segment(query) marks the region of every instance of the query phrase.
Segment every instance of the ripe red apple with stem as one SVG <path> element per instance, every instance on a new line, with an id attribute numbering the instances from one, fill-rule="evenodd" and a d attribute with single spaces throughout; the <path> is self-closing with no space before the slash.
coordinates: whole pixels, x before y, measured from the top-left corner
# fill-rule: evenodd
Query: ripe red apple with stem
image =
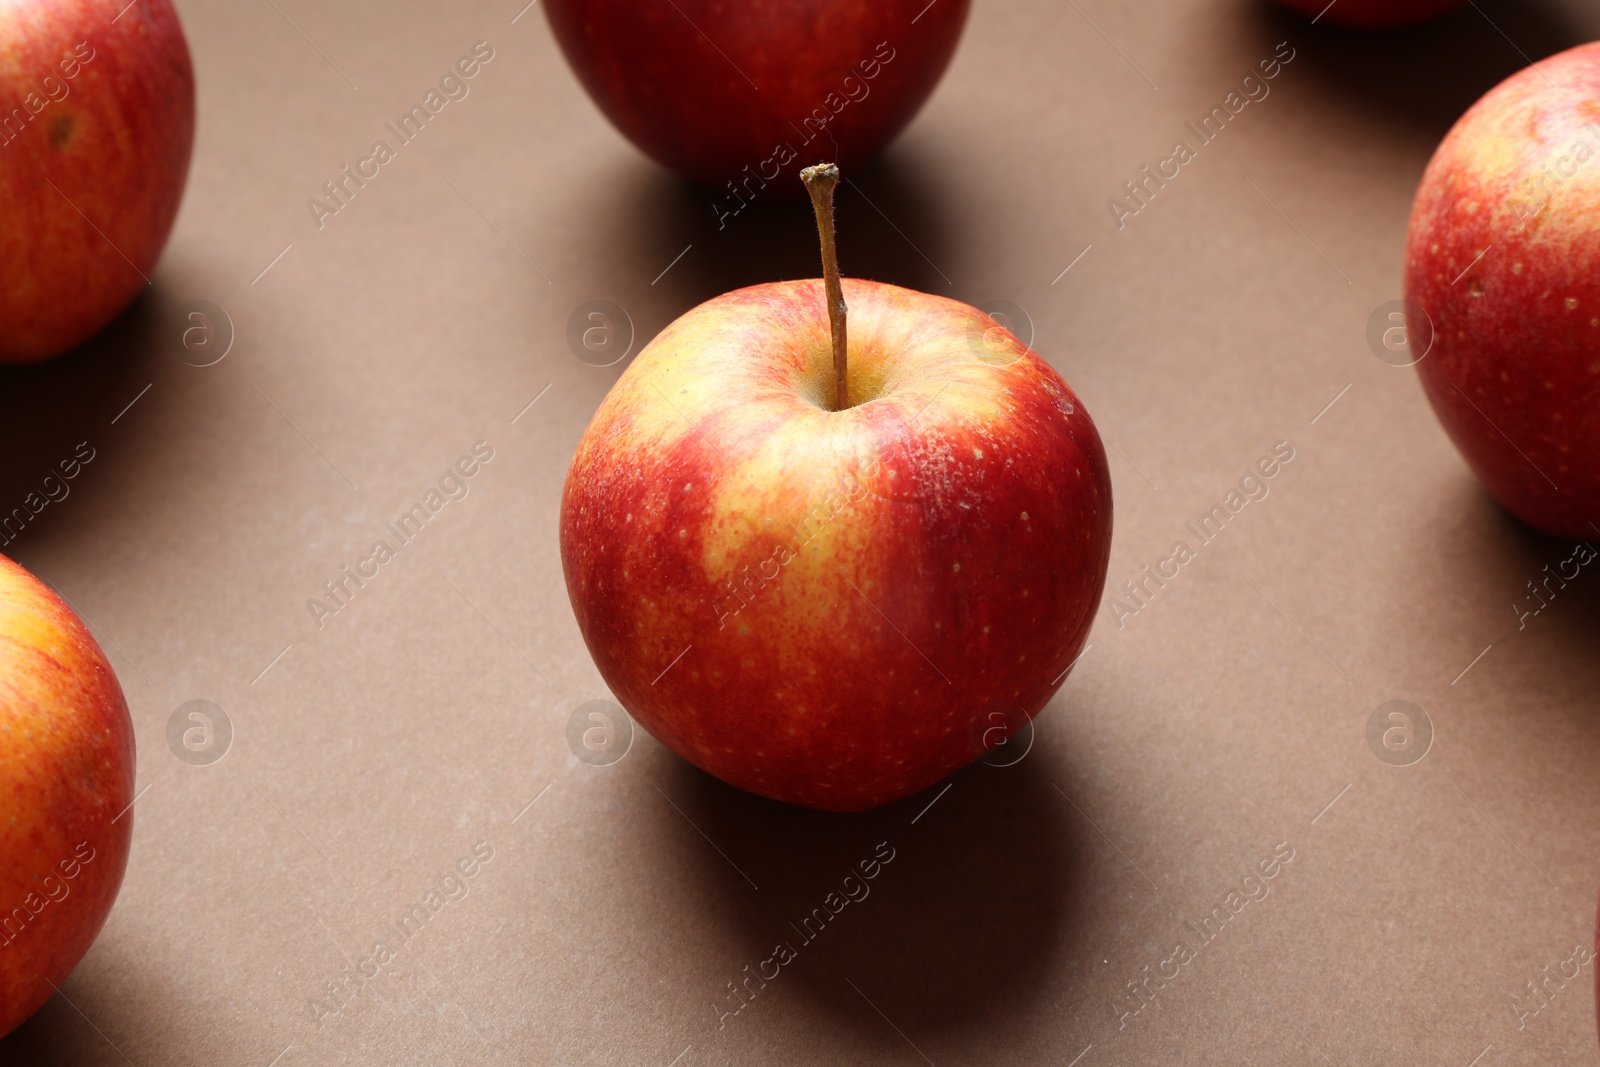
<path id="1" fill-rule="evenodd" d="M 0 219 L 0 363 L 39 361 L 71 350 L 110 322 L 147 285 L 176 216 L 188 169 L 194 125 L 194 79 L 187 45 L 171 0 L 8 0 L 0 4 Z"/>
<path id="2" fill-rule="evenodd" d="M 582 84 L 612 123 L 639 148 L 660 163 L 720 192 L 726 201 L 720 212 L 733 212 L 754 196 L 785 198 L 801 195 L 787 175 L 795 158 L 829 156 L 844 165 L 859 164 L 883 147 L 908 123 L 933 90 L 954 52 L 971 0 L 768 0 L 759 4 L 701 0 L 646 5 L 629 0 L 546 0 L 544 6 L 555 36 Z"/>
<path id="3" fill-rule="evenodd" d="M 1332 0 L 1279 0 L 1283 5 L 1319 20 L 1357 28 L 1393 28 L 1417 23 L 1463 6 L 1467 0 Z"/>
<path id="4" fill-rule="evenodd" d="M 48 999 L 85 954 L 108 915 L 121 884 L 131 840 L 135 756 L 133 731 L 124 695 L 99 646 L 70 607 L 22 567 L 0 555 L 0 1037 L 14 1029 Z"/>
<path id="5" fill-rule="evenodd" d="M 611 389 L 580 442 L 566 481 L 561 508 L 561 553 L 570 599 L 587 646 L 614 696 L 656 739 L 706 771 L 748 791 L 821 809 L 863 811 L 912 794 L 967 764 L 1043 709 L 1084 647 L 1106 576 L 1112 521 L 1111 483 L 1101 440 L 1083 405 L 1051 367 L 986 314 L 954 300 L 839 275 L 833 246 L 832 195 L 837 167 L 806 168 L 822 232 L 825 279 L 760 284 L 718 297 L 680 316 L 644 349 Z"/>
<path id="6" fill-rule="evenodd" d="M 1530 525 L 1563 537 L 1591 538 L 1600 532 L 1600 43 L 1563 52 L 1507 79 L 1474 104 L 1448 133 L 1426 169 L 1414 204 L 1406 248 L 1406 298 L 1430 318 L 1434 343 L 1417 365 L 1423 387 L 1442 424 L 1474 472 L 1505 507 Z"/>

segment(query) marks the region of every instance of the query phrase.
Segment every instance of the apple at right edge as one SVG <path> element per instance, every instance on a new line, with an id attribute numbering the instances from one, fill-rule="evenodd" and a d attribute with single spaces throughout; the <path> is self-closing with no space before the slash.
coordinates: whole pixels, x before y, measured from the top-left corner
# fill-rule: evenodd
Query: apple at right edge
<path id="1" fill-rule="evenodd" d="M 1600 44 L 1588 44 L 1554 56 L 1507 79 L 1477 102 L 1448 133 L 1426 170 L 1414 204 L 1406 251 L 1405 298 L 1431 320 L 1433 343 L 1416 367 L 1437 416 L 1475 474 L 1508 510 L 1533 527 L 1566 538 L 1600 536 Z"/>

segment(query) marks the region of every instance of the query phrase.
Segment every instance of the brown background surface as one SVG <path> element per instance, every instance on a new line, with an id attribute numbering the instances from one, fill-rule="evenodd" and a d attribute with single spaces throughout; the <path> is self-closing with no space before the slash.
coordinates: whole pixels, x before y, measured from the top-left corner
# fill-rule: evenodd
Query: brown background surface
<path id="1" fill-rule="evenodd" d="M 1153 563 L 1279 439 L 1298 457 L 1156 600 L 1120 629 L 1103 607 L 1088 654 L 1038 724 L 1036 747 L 1014 768 L 972 767 L 937 788 L 868 816 L 824 816 L 735 793 L 644 738 L 614 767 L 574 760 L 564 735 L 573 708 L 606 695 L 566 604 L 555 533 L 560 484 L 578 436 L 619 369 L 585 366 L 563 340 L 574 307 L 602 297 L 628 309 L 642 342 L 693 304 L 740 283 L 817 274 L 806 208 L 751 209 L 718 232 L 706 198 L 645 161 L 600 118 L 556 52 L 541 11 L 516 4 L 186 2 L 181 5 L 201 85 L 198 139 L 185 205 L 151 291 L 86 349 L 43 368 L 0 371 L 0 505 L 11 506 L 82 439 L 98 458 L 9 550 L 69 596 L 99 635 L 129 695 L 141 756 L 133 856 L 116 910 L 62 993 L 0 1046 L 0 1061 L 25 1064 L 960 1063 L 1540 1064 L 1596 1061 L 1592 964 L 1520 1024 L 1511 1006 L 1595 933 L 1600 577 L 1587 572 L 1521 631 L 1511 604 L 1572 547 L 1522 529 L 1485 497 L 1435 422 L 1412 372 L 1376 360 L 1363 339 L 1372 309 L 1399 295 L 1401 246 L 1413 189 L 1439 136 L 1479 94 L 1531 59 L 1600 35 L 1592 5 L 1487 0 L 1421 30 L 1368 38 L 1282 15 L 1253 0 L 978 2 L 949 76 L 911 128 L 839 201 L 846 271 L 972 300 L 1009 299 L 1030 312 L 1041 351 L 1080 392 L 1110 445 L 1117 509 L 1112 587 Z M 497 51 L 473 86 L 319 233 L 304 204 L 480 38 Z M 479 439 L 496 458 L 397 560 L 319 632 L 304 604 Z M 1121 233 L 1105 201 L 1287 39 L 1297 59 Z M 794 963 L 721 1030 L 713 1004 L 882 840 L 897 858 Z M 342 1012 L 319 1022 L 311 1003 L 481 841 L 495 858 Z M 1111 1007 L 1279 841 L 1295 860 L 1124 1029 Z M 1372 710 L 1397 697 L 1425 707 L 1437 736 L 1421 763 L 1387 766 L 1365 740 Z M 167 748 L 168 716 L 192 698 L 220 704 L 236 731 L 225 760 L 193 768 Z M 209 369 L 179 362 L 180 304 L 215 301 L 237 329 L 232 353 Z"/>

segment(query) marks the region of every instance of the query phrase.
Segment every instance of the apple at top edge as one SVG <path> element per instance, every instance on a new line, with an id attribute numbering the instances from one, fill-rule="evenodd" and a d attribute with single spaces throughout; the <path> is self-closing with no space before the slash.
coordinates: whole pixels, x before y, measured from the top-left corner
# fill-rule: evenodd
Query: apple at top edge
<path id="1" fill-rule="evenodd" d="M 1563 52 L 1509 78 L 1474 104 L 1445 137 L 1426 170 L 1413 207 L 1406 249 L 1406 298 L 1430 318 L 1434 341 L 1416 368 L 1434 411 L 1473 471 L 1507 509 L 1531 525 L 1553 534 L 1587 539 L 1600 535 L 1600 43 Z"/>
<path id="2" fill-rule="evenodd" d="M 118 315 L 147 284 L 175 219 L 187 175 L 195 120 L 194 79 L 189 53 L 177 15 L 169 0 L 0 0 L 0 220 L 0 365 L 52 358 L 82 343 Z"/>
<path id="3" fill-rule="evenodd" d="M 657 740 L 722 780 L 758 794 L 826 810 L 867 810 L 920 790 L 983 754 L 986 729 L 1003 722 L 1009 732 L 1043 708 L 1084 646 L 1105 580 L 1112 523 L 1111 481 L 1100 439 L 1083 405 L 1052 368 L 982 313 L 956 301 L 868 281 L 847 279 L 850 408 L 833 411 L 828 305 L 821 280 L 768 283 L 722 295 L 686 313 L 646 346 L 608 394 L 577 449 L 561 502 L 561 552 L 571 601 L 587 645 L 615 696 Z"/>
<path id="4" fill-rule="evenodd" d="M 859 165 L 884 146 L 906 125 L 932 92 L 953 54 L 968 14 L 969 0 L 771 0 L 759 4 L 696 0 L 644 5 L 630 0 L 546 0 L 544 7 L 555 36 L 580 81 L 610 121 L 648 156 L 726 197 L 729 212 L 753 197 L 793 199 L 804 195 L 793 178 L 794 167 L 824 157 Z"/>
<path id="5" fill-rule="evenodd" d="M 1466 0 L 1332 0 L 1277 0 L 1283 5 L 1321 21 L 1362 29 L 1381 29 L 1402 27 L 1424 21 L 1465 5 Z"/>
<path id="6" fill-rule="evenodd" d="M 131 842 L 135 756 L 132 724 L 120 685 L 96 642 L 70 607 L 22 567 L 0 555 L 0 1037 L 13 1030 L 49 998 L 86 953 L 106 919 L 122 881 Z"/>

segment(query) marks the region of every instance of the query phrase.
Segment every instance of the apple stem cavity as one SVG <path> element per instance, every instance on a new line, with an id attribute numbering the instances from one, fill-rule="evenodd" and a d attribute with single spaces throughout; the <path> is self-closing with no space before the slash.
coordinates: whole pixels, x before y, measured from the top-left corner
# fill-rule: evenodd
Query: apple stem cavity
<path id="1" fill-rule="evenodd" d="M 807 167 L 801 171 L 801 178 L 810 193 L 819 229 L 826 292 L 828 305 L 836 386 L 836 411 L 849 408 L 847 382 L 847 306 L 843 295 L 837 256 L 834 210 L 834 192 L 841 175 L 836 164 L 825 163 Z"/>

